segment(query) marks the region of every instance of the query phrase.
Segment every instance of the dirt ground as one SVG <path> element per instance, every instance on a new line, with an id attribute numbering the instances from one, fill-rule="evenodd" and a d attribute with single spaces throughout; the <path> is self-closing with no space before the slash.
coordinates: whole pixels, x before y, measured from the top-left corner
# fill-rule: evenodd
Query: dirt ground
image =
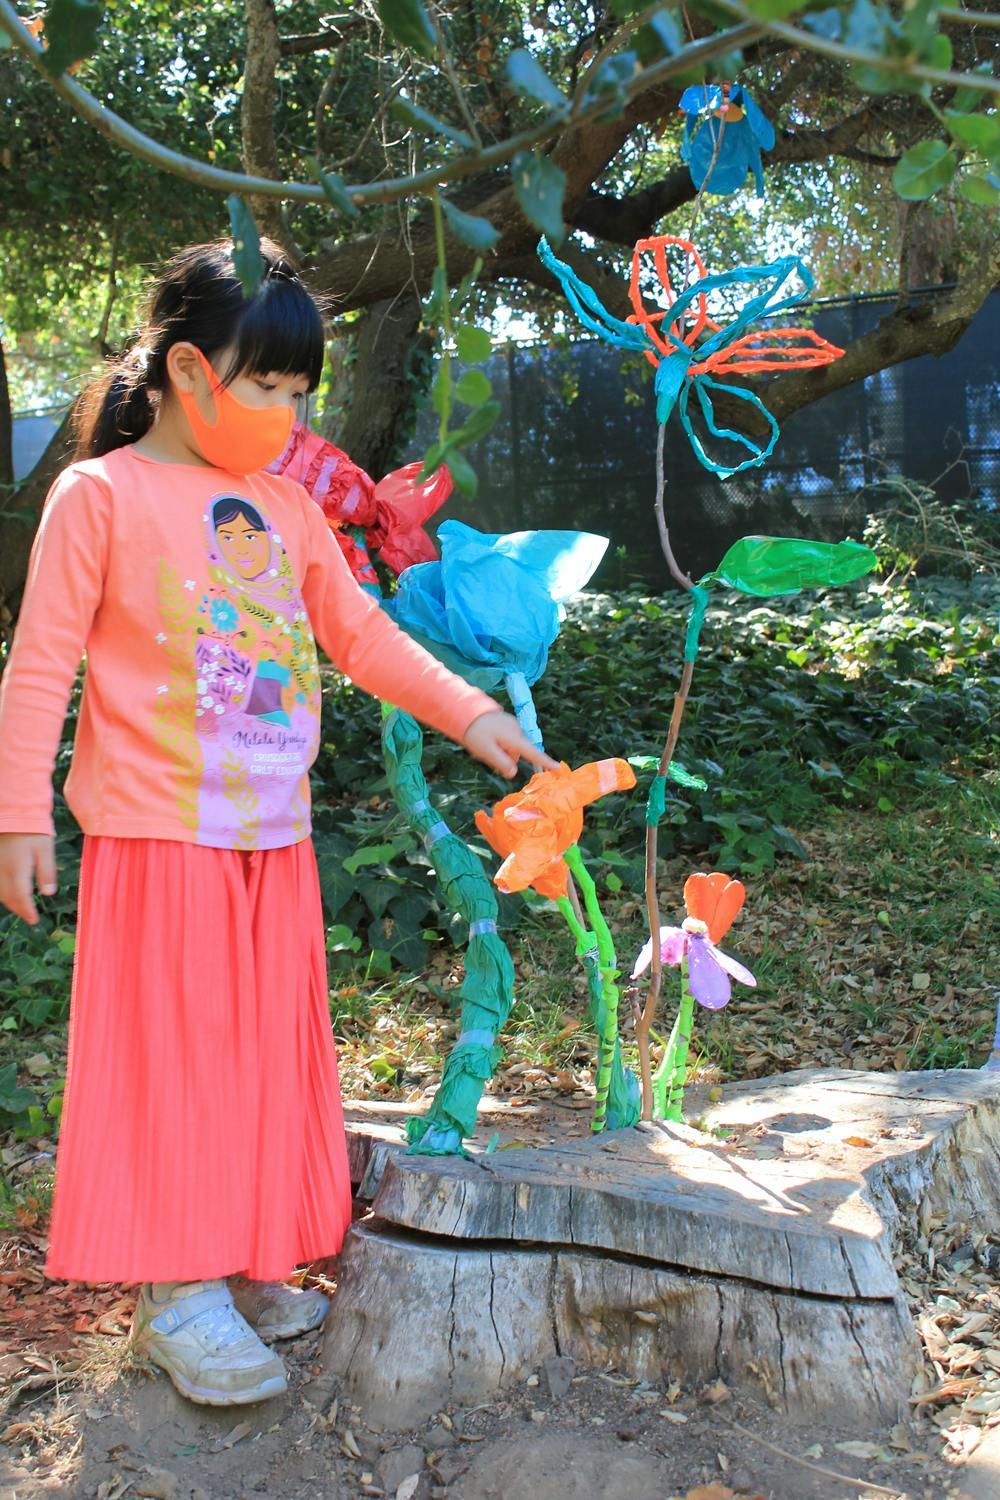
<path id="1" fill-rule="evenodd" d="M 877 1441 L 857 1442 L 849 1430 L 792 1428 L 718 1385 L 701 1392 L 650 1389 L 607 1371 L 576 1371 L 567 1360 L 552 1361 L 526 1382 L 485 1406 L 443 1411 L 418 1431 L 390 1432 L 366 1422 L 364 1413 L 338 1397 L 334 1382 L 320 1370 L 318 1332 L 280 1346 L 291 1376 L 287 1397 L 240 1411 L 195 1407 L 178 1396 L 164 1375 L 131 1364 L 123 1337 L 95 1339 L 68 1383 L 39 1380 L 12 1394 L 0 1438 L 0 1500 L 55 1496 L 84 1500 L 346 1500 L 364 1496 L 411 1500 L 687 1500 L 825 1500 L 836 1496 L 906 1500 L 977 1500 L 999 1490 L 965 1488 L 962 1469 L 943 1460 L 938 1433 L 928 1420 L 894 1428 Z"/>

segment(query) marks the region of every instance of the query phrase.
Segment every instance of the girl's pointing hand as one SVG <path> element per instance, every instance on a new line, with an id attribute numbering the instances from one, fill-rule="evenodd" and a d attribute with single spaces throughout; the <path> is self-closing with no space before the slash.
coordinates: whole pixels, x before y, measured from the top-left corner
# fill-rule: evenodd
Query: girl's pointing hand
<path id="1" fill-rule="evenodd" d="M 508 713 L 495 711 L 485 713 L 474 719 L 467 730 L 462 743 L 469 753 L 506 777 L 511 778 L 516 774 L 518 759 L 525 759 L 539 770 L 557 770 L 559 764 L 542 751 L 525 736 L 516 718 Z"/>

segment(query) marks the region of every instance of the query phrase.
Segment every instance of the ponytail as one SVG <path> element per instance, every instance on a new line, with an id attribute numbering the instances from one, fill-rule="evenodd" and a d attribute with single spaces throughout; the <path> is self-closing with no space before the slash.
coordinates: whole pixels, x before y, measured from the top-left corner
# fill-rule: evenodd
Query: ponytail
<path id="1" fill-rule="evenodd" d="M 139 345 L 113 363 L 107 372 L 88 387 L 74 408 L 72 422 L 76 442 L 74 458 L 79 459 L 101 456 L 136 441 L 152 428 L 156 413 L 147 382 L 148 351 Z"/>
<path id="2" fill-rule="evenodd" d="M 169 389 L 166 361 L 170 348 L 178 342 L 192 342 L 208 359 L 232 345 L 236 351 L 224 383 L 243 371 L 250 374 L 287 373 L 307 376 L 311 390 L 318 386 L 323 364 L 325 340 L 321 310 L 277 244 L 263 238 L 264 277 L 256 293 L 248 299 L 233 266 L 231 241 L 190 246 L 172 259 L 152 289 L 146 322 L 133 347 L 87 388 L 74 409 L 75 458 L 99 457 L 136 441 L 152 429 L 161 401 Z"/>

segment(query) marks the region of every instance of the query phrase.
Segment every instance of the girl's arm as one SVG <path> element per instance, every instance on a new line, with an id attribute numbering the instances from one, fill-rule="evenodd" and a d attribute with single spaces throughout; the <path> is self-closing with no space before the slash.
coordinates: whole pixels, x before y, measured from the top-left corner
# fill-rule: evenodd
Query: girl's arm
<path id="1" fill-rule="evenodd" d="M 309 561 L 303 581 L 303 598 L 317 640 L 336 666 L 364 690 L 392 704 L 465 746 L 471 753 L 505 775 L 513 776 L 518 757 L 550 770 L 557 765 L 526 738 L 514 717 L 503 712 L 493 699 L 451 672 L 391 621 L 376 601 L 358 586 L 320 509 L 310 498 L 304 506 L 309 530 Z"/>
<path id="2" fill-rule="evenodd" d="M 33 874 L 48 894 L 56 883 L 50 841 L 55 833 L 52 817 L 52 773 L 69 697 L 103 589 L 109 525 L 109 496 L 97 479 L 70 469 L 58 477 L 48 496 L 32 551 L 18 626 L 0 688 L 0 899 L 31 921 L 35 913 L 30 894 Z"/>

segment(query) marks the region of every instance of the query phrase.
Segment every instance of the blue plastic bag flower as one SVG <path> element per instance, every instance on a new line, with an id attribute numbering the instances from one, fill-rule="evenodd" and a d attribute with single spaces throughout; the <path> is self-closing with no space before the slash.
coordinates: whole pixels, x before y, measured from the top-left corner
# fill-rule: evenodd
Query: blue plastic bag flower
<path id="1" fill-rule="evenodd" d="M 561 604 L 588 582 L 608 547 L 608 539 L 584 532 L 548 531 L 484 534 L 454 519 L 438 527 L 441 560 L 414 565 L 400 574 L 398 591 L 385 605 L 399 624 L 453 669 L 488 691 L 504 679 L 524 731 L 538 744 L 540 740 L 529 688 L 543 673 L 562 618 Z"/>
<path id="2" fill-rule="evenodd" d="M 678 106 L 685 114 L 684 135 L 681 148 L 682 158 L 688 163 L 694 187 L 722 196 L 734 194 L 744 186 L 749 173 L 753 174 L 758 195 L 763 196 L 765 186 L 760 152 L 771 150 L 775 143 L 774 127 L 741 85 L 700 84 L 685 89 Z"/>

